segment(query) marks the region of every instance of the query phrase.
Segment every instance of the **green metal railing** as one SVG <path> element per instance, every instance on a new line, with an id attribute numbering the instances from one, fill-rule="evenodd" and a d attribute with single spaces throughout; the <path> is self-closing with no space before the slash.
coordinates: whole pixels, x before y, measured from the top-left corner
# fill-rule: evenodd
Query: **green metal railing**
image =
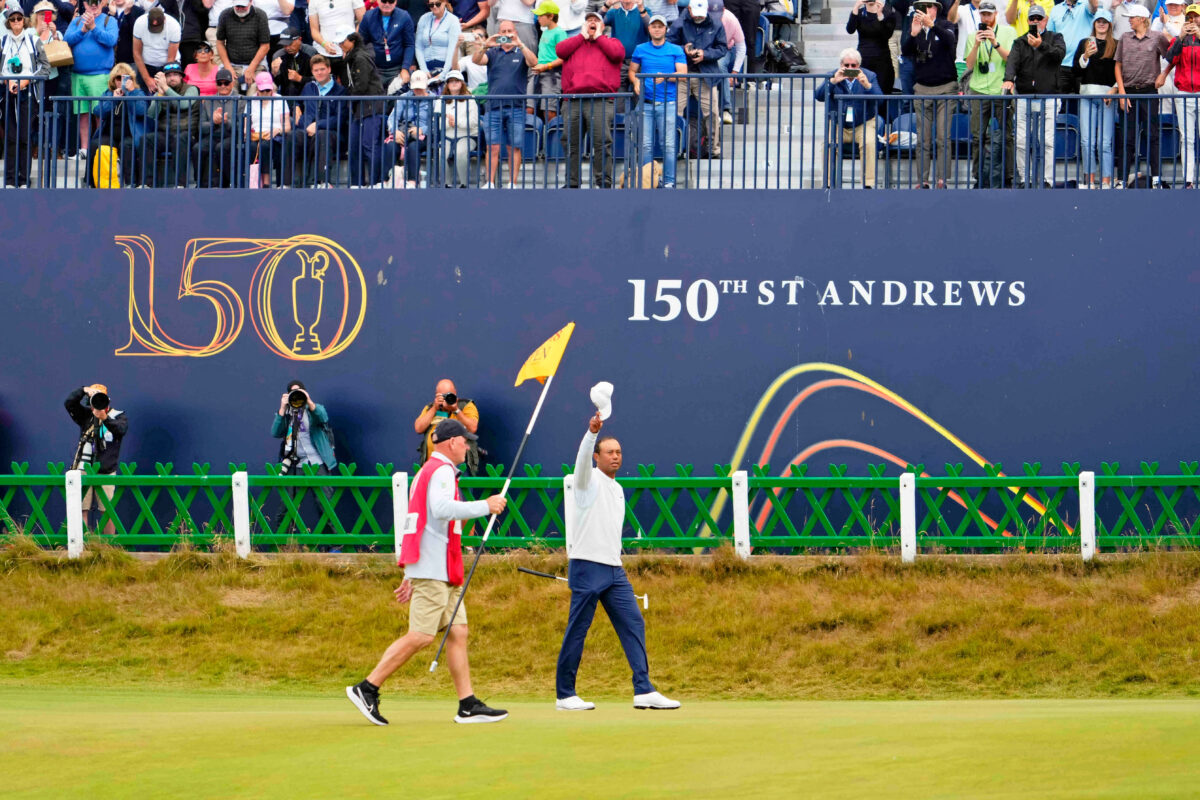
<path id="1" fill-rule="evenodd" d="M 807 465 L 791 466 L 783 477 L 755 464 L 748 473 L 749 543 L 755 552 L 803 553 L 900 546 L 899 475 L 911 471 L 916 477 L 917 548 L 927 552 L 998 552 L 1016 550 L 1079 550 L 1079 463 L 1063 463 L 1058 474 L 1045 474 L 1037 463 L 1023 465 L 1019 474 L 1005 474 L 1000 465 L 985 465 L 981 474 L 967 475 L 963 464 L 946 464 L 941 475 L 927 475 L 924 465 L 868 465 L 866 476 L 852 476 L 845 465 L 829 465 L 827 476 L 810 475 Z M 337 475 L 280 476 L 274 464 L 248 477 L 251 535 L 254 547 L 342 547 L 390 552 L 393 547 L 392 464 L 376 464 L 371 473 L 359 474 L 355 464 L 342 464 Z M 113 476 L 83 474 L 83 490 L 113 486 L 113 499 L 95 491 L 99 512 L 94 531 L 112 522 L 116 535 L 104 539 L 119 546 L 167 548 L 182 541 L 204 548 L 233 535 L 231 475 L 246 465 L 229 463 L 227 473 L 214 475 L 210 464 L 192 464 L 190 473 L 175 474 L 173 464 L 155 464 L 152 474 L 139 473 L 137 463 L 128 463 Z M 1096 543 L 1101 550 L 1197 546 L 1200 542 L 1200 462 L 1182 462 L 1177 474 L 1160 474 L 1158 462 L 1141 462 L 1138 474 L 1120 474 L 1119 463 L 1102 463 L 1095 476 Z M 628 549 L 682 549 L 713 546 L 734 540 L 730 466 L 716 464 L 711 475 L 696 476 L 691 465 L 675 465 L 674 475 L 658 475 L 654 465 L 638 465 L 636 476 L 621 479 L 627 498 L 624 542 Z M 11 474 L 0 474 L 0 536 L 24 532 L 46 547 L 66 544 L 64 463 L 48 463 L 43 474 L 30 474 L 28 463 L 13 463 Z M 561 547 L 563 543 L 563 464 L 560 475 L 543 475 L 541 465 L 525 465 L 509 490 L 509 504 L 488 541 L 493 548 Z M 461 479 L 464 498 L 475 499 L 497 491 L 504 481 L 504 465 L 488 465 L 486 475 Z M 477 544 L 480 526 L 463 537 L 468 544 Z"/>

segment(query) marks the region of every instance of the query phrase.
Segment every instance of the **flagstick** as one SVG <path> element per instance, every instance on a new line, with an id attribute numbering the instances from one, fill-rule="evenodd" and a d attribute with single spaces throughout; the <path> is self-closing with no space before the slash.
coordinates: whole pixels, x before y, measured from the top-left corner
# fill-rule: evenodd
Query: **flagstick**
<path id="1" fill-rule="evenodd" d="M 524 448 L 539 415 L 545 397 L 553 379 L 553 375 L 549 375 L 546 380 L 530 420 L 508 472 L 500 493 L 501 498 L 506 495 Z M 461 605 L 480 559 L 484 548 L 497 517 L 495 513 L 490 517 L 470 570 L 467 576 L 450 617 L 452 622 Z M 429 671 L 434 672 L 437 667 L 448 638 L 451 625 L 447 625 L 446 629 L 434 659 L 431 664 Z"/>

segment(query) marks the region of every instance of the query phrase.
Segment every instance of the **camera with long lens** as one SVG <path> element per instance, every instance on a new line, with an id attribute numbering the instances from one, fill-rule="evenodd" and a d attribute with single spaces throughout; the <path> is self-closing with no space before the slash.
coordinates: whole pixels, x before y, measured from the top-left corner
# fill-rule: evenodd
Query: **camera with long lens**
<path id="1" fill-rule="evenodd" d="M 110 398 L 105 392 L 96 392 L 91 398 L 91 407 L 96 410 L 107 410 L 110 406 Z"/>
<path id="2" fill-rule="evenodd" d="M 457 404 L 458 400 L 457 395 L 452 392 L 443 394 L 443 401 L 446 406 L 452 406 Z"/>
<path id="3" fill-rule="evenodd" d="M 307 395 L 302 391 L 297 389 L 290 392 L 288 396 L 288 405 L 293 409 L 298 410 L 304 407 L 307 403 Z"/>

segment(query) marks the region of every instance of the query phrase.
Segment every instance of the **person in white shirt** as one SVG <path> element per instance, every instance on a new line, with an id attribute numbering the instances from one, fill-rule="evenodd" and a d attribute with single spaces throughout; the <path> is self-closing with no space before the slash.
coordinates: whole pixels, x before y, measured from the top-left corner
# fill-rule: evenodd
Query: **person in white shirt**
<path id="1" fill-rule="evenodd" d="M 416 529 L 405 532 L 399 561 L 405 565 L 405 578 L 394 594 L 399 603 L 411 601 L 408 632 L 387 648 L 375 669 L 360 683 L 345 688 L 350 701 L 374 724 L 383 726 L 389 723 L 379 712 L 379 686 L 418 652 L 433 642 L 437 633 L 449 627 L 446 649 L 447 664 L 460 700 L 456 723 L 497 722 L 508 716 L 505 710 L 489 708 L 472 693 L 467 652 L 467 622 L 465 605 L 457 602 L 463 588 L 463 568 L 461 548 L 461 521 L 503 512 L 507 500 L 499 494 L 481 500 L 462 502 L 458 489 L 458 468 L 465 460 L 470 441 L 477 438 L 458 421 L 452 419 L 441 422 L 433 433 L 433 451 L 410 486 L 410 510 L 417 518 Z"/>
<path id="2" fill-rule="evenodd" d="M 333 34 L 343 28 L 355 31 L 365 12 L 364 0 L 310 0 L 309 11 L 310 30 L 314 44 L 329 58 L 340 59 L 343 54 L 338 42 L 331 41 Z"/>
<path id="3" fill-rule="evenodd" d="M 576 694 L 575 682 L 587 633 L 593 619 L 597 602 L 601 603 L 614 627 L 633 673 L 634 707 L 641 709 L 677 709 L 681 704 L 660 694 L 649 681 L 645 642 L 645 625 L 632 588 L 621 565 L 621 533 L 625 512 L 624 491 L 615 479 L 622 462 L 621 445 L 615 437 L 597 438 L 603 424 L 599 410 L 591 419 L 578 451 L 574 472 L 573 499 L 566 507 L 566 545 L 569 562 L 568 579 L 571 592 L 570 611 L 556 670 L 556 709 L 567 711 L 591 710 L 596 706 Z"/>
<path id="4" fill-rule="evenodd" d="M 134 22 L 132 31 L 134 60 L 144 89 L 154 92 L 155 86 L 154 76 L 167 64 L 176 61 L 181 37 L 181 26 L 175 19 L 165 14 L 162 8 L 156 7 L 148 13 L 142 15 Z"/>

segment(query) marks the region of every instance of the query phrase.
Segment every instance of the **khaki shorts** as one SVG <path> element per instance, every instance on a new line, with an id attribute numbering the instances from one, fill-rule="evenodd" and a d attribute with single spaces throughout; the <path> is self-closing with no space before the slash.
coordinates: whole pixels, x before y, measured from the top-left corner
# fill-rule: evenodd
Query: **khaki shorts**
<path id="1" fill-rule="evenodd" d="M 467 625 L 467 617 L 465 603 L 459 605 L 458 610 L 452 621 L 450 616 L 456 602 L 462 591 L 463 586 L 452 586 L 445 581 L 418 578 L 412 580 L 413 592 L 410 603 L 409 630 L 433 636 L 449 625 Z"/>
<path id="2" fill-rule="evenodd" d="M 87 489 L 82 498 L 81 510 L 88 511 L 94 508 L 103 511 L 106 507 L 102 504 L 96 502 L 95 495 L 95 487 L 91 487 Z M 113 498 L 115 490 L 115 486 L 111 485 L 104 485 L 99 487 L 103 492 L 110 502 Z"/>

